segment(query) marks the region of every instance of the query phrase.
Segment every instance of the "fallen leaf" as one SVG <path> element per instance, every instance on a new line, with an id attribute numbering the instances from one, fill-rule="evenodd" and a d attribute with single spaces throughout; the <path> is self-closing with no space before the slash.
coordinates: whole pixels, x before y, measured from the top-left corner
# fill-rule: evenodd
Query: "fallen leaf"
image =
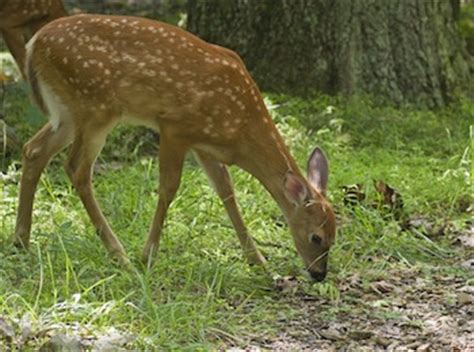
<path id="1" fill-rule="evenodd" d="M 363 190 L 363 185 L 358 183 L 359 184 L 348 185 L 342 186 L 342 189 L 344 193 L 343 199 L 344 205 L 351 207 L 355 206 L 361 203 L 366 197 L 366 196 Z"/>
<path id="2" fill-rule="evenodd" d="M 473 270 L 474 272 L 474 258 L 470 258 L 472 259 L 467 260 L 462 263 L 461 262 L 461 267 L 466 268 L 464 269 Z"/>
<path id="3" fill-rule="evenodd" d="M 4 318 L 0 317 L 0 337 L 6 337 L 7 340 L 11 340 L 14 336 L 15 334 L 14 329 Z"/>
<path id="4" fill-rule="evenodd" d="M 374 185 L 376 190 L 380 196 L 379 207 L 383 209 L 384 208 L 388 208 L 393 215 L 398 218 L 402 215 L 404 204 L 401 194 L 393 188 L 383 181 L 379 180 L 379 181 L 374 180 Z"/>
<path id="5" fill-rule="evenodd" d="M 21 344 L 22 344 L 26 343 L 32 334 L 32 319 L 30 314 L 28 313 L 27 313 L 22 316 L 19 325 L 21 333 L 21 339 L 20 337 Z"/>
<path id="6" fill-rule="evenodd" d="M 375 334 L 371 331 L 363 330 L 354 330 L 349 333 L 349 337 L 355 340 L 365 340 L 370 338 Z"/>
<path id="7" fill-rule="evenodd" d="M 419 346 L 421 346 L 422 343 L 418 341 L 414 341 L 410 343 L 403 346 L 404 349 L 407 350 L 417 350 Z"/>
<path id="8" fill-rule="evenodd" d="M 467 247 L 471 248 L 474 247 L 474 234 L 466 234 L 468 235 L 463 235 L 458 237 L 459 242 L 464 246 Z"/>
<path id="9" fill-rule="evenodd" d="M 335 341 L 339 340 L 343 340 L 345 339 L 338 330 L 337 330 L 333 328 L 329 328 L 327 329 L 323 329 L 318 331 L 318 334 L 322 337 L 326 339 Z"/>
<path id="10" fill-rule="evenodd" d="M 465 195 L 463 196 L 461 196 L 457 203 L 459 211 L 462 212 L 468 212 L 472 210 L 472 199 L 469 197 Z"/>
<path id="11" fill-rule="evenodd" d="M 380 345 L 384 347 L 385 347 L 389 346 L 391 342 L 390 339 L 386 338 L 382 336 L 377 336 L 375 339 L 376 344 Z"/>
<path id="12" fill-rule="evenodd" d="M 80 339 L 78 336 L 72 335 L 61 334 L 57 334 L 52 337 L 46 344 L 42 346 L 42 350 L 63 351 L 78 351 L 82 350 L 81 345 Z"/>
<path id="13" fill-rule="evenodd" d="M 132 340 L 132 336 L 120 332 L 114 328 L 110 328 L 104 335 L 97 336 L 97 339 L 94 344 L 94 350 L 101 351 L 105 352 L 110 351 L 110 352 L 118 350 Z"/>
<path id="14" fill-rule="evenodd" d="M 298 286 L 298 281 L 296 277 L 292 276 L 287 276 L 283 277 L 280 277 L 275 279 L 275 285 L 276 289 L 284 293 L 291 292 L 295 292 Z"/>
<path id="15" fill-rule="evenodd" d="M 413 215 L 415 216 L 410 216 L 407 220 L 400 224 L 402 230 L 406 230 L 417 229 L 423 230 L 423 232 L 427 234 L 431 234 L 434 232 L 433 229 L 433 222 L 431 221 L 427 218 L 421 215 Z"/>
<path id="16" fill-rule="evenodd" d="M 395 341 L 393 342 L 389 345 L 387 346 L 386 351 L 391 352 L 391 351 L 395 351 L 396 348 L 400 345 L 400 341 Z"/>
<path id="17" fill-rule="evenodd" d="M 464 292 L 459 292 L 457 296 L 458 302 L 461 305 L 465 305 L 469 304 L 474 303 L 474 296 L 468 293 Z"/>
<path id="18" fill-rule="evenodd" d="M 474 286 L 470 285 L 465 285 L 467 286 L 463 286 L 458 289 L 460 292 L 464 292 L 469 294 L 474 295 Z"/>
<path id="19" fill-rule="evenodd" d="M 370 285 L 371 289 L 377 293 L 379 294 L 383 294 L 388 293 L 394 290 L 395 288 L 396 287 L 392 284 L 386 281 L 382 281 L 375 282 Z"/>
<path id="20" fill-rule="evenodd" d="M 431 343 L 427 343 L 423 344 L 417 347 L 416 352 L 423 352 L 430 351 L 430 349 Z"/>

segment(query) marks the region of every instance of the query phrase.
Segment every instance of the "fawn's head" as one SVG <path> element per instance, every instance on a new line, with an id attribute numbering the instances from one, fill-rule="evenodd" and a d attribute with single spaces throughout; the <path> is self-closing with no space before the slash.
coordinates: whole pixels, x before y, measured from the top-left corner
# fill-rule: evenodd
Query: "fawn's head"
<path id="1" fill-rule="evenodd" d="M 302 258 L 306 268 L 314 280 L 321 281 L 325 278 L 327 271 L 327 264 L 329 251 L 335 239 L 336 230 L 334 214 L 330 204 L 325 198 L 328 176 L 328 163 L 324 154 L 321 149 L 315 148 L 309 159 L 307 169 L 308 183 L 289 171 L 284 182 L 284 188 L 286 196 L 294 206 L 293 212 L 288 220 L 289 225 L 298 252 Z"/>

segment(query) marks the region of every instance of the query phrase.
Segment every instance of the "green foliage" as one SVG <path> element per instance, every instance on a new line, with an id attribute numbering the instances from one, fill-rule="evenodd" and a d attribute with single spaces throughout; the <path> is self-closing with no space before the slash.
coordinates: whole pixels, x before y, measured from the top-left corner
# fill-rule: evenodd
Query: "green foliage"
<path id="1" fill-rule="evenodd" d="M 320 136 L 326 135 L 331 139 L 330 143 L 336 143 L 347 147 L 370 148 L 376 147 L 399 151 L 403 153 L 420 153 L 427 156 L 448 156 L 460 152 L 459 147 L 464 148 L 468 145 L 469 133 L 469 127 L 474 119 L 474 107 L 472 101 L 462 98 L 456 103 L 446 108 L 438 110 L 418 110 L 412 106 L 408 106 L 397 109 L 392 107 L 382 107 L 375 104 L 370 98 L 360 97 L 347 99 L 340 97 L 319 96 L 311 100 L 295 98 L 289 99 L 284 96 L 273 96 L 275 103 L 281 102 L 280 114 L 298 117 L 302 124 Z"/>
<path id="2" fill-rule="evenodd" d="M 467 49 L 471 56 L 474 56 L 474 3 L 466 3 L 461 8 L 460 18 L 458 22 L 459 27 L 461 35 L 463 36 L 465 40 L 467 45 Z"/>
<path id="3" fill-rule="evenodd" d="M 18 135 L 30 135 L 40 128 L 45 123 L 45 118 L 40 110 L 30 103 L 27 98 L 27 85 L 23 81 L 15 84 L 10 84 L 5 87 L 5 100 L 3 104 L 3 110 L 5 115 L 5 119 L 9 125 L 14 126 L 18 131 Z"/>

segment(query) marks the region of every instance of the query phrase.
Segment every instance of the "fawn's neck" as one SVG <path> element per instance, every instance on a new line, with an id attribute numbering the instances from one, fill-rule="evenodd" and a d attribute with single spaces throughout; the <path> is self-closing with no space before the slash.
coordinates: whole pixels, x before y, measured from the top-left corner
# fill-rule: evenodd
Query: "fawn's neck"
<path id="1" fill-rule="evenodd" d="M 286 175 L 290 171 L 295 175 L 301 178 L 302 181 L 306 183 L 306 181 L 280 135 L 275 125 L 267 122 L 257 126 L 252 126 L 253 131 L 248 134 L 248 146 L 242 152 L 242 156 L 237 164 L 259 180 L 269 192 L 279 206 L 287 220 L 291 218 L 294 211 L 294 204 L 289 201 L 284 191 L 284 184 Z M 266 111 L 267 116 L 270 121 L 272 120 Z"/>

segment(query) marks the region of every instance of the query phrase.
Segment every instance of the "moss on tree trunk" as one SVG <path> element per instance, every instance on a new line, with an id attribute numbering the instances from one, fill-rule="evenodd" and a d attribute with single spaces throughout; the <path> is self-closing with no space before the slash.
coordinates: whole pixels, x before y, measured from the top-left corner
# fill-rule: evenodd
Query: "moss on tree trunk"
<path id="1" fill-rule="evenodd" d="M 188 29 L 209 41 L 234 49 L 242 56 L 251 72 L 262 87 L 268 90 L 301 94 L 317 90 L 325 93 L 360 94 L 371 94 L 396 104 L 408 102 L 430 106 L 442 106 L 451 99 L 460 85 L 466 81 L 469 72 L 463 53 L 463 45 L 456 28 L 453 9 L 453 1 L 433 0 L 262 0 L 255 1 L 241 0 L 224 1 L 217 0 L 188 0 Z"/>

